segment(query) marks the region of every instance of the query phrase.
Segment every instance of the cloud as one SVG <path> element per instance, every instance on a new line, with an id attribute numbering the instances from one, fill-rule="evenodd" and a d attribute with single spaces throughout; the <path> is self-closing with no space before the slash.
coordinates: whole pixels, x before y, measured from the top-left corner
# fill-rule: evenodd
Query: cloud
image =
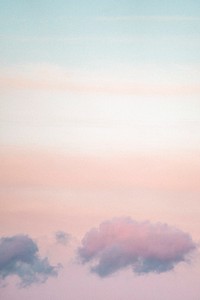
<path id="1" fill-rule="evenodd" d="M 87 233 L 82 241 L 82 245 L 78 250 L 78 255 L 82 264 L 91 263 L 90 270 L 101 277 L 105 277 L 124 268 L 131 267 L 135 274 L 143 274 L 152 272 L 157 273 L 167 272 L 167 271 L 171 270 L 180 262 L 188 261 L 187 255 L 193 250 L 195 250 L 196 246 L 189 234 L 183 232 L 177 229 L 161 223 L 152 224 L 149 222 L 137 222 L 129 218 L 121 218 L 101 223 L 98 229 L 92 229 Z"/>
<path id="2" fill-rule="evenodd" d="M 96 20 L 99 21 L 149 21 L 168 22 L 174 21 L 178 22 L 195 21 L 199 21 L 200 19 L 199 17 L 190 16 L 172 15 L 137 15 L 126 15 L 122 16 L 105 16 L 97 17 Z"/>
<path id="3" fill-rule="evenodd" d="M 57 231 L 55 234 L 55 236 L 57 243 L 64 245 L 67 245 L 69 242 L 71 238 L 70 234 L 67 233 L 62 231 Z"/>
<path id="4" fill-rule="evenodd" d="M 49 263 L 48 258 L 40 258 L 38 254 L 38 249 L 37 245 L 31 238 L 26 235 L 18 235 L 10 237 L 4 237 L 0 239 L 0 279 L 4 279 L 9 276 L 16 275 L 21 279 L 20 286 L 25 287 L 34 283 L 42 283 L 46 281 L 49 276 L 56 276 L 58 272 L 58 266 L 51 266 Z"/>

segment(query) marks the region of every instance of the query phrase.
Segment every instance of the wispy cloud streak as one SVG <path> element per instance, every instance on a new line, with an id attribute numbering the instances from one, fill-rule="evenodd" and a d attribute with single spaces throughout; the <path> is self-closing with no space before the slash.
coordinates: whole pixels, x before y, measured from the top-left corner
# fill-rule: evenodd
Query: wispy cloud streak
<path id="1" fill-rule="evenodd" d="M 189 85 L 173 84 L 168 85 L 144 84 L 133 83 L 121 84 L 120 82 L 116 82 L 115 84 L 107 82 L 92 83 L 90 82 L 76 82 L 69 80 L 62 81 L 40 80 L 36 80 L 27 78 L 19 77 L 4 77 L 0 76 L 0 87 L 6 89 L 19 89 L 44 90 L 67 91 L 79 93 L 90 93 L 111 94 L 134 95 L 167 95 L 165 96 L 174 95 L 191 95 L 200 93 L 200 87 L 196 85 L 188 84 Z"/>
<path id="2" fill-rule="evenodd" d="M 126 15 L 122 16 L 105 16 L 97 17 L 96 19 L 99 21 L 141 21 L 150 21 L 165 22 L 169 22 L 173 21 L 178 22 L 195 21 L 199 21 L 200 19 L 199 17 L 193 16 L 169 15 L 142 15 L 138 16 L 134 15 Z"/>

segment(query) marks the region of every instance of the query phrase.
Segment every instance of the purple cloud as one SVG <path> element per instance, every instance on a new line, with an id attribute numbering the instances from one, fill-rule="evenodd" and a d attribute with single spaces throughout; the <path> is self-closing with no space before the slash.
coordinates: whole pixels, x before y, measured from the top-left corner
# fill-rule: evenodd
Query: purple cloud
<path id="1" fill-rule="evenodd" d="M 71 235 L 66 232 L 62 231 L 57 231 L 55 234 L 55 238 L 57 242 L 58 243 L 63 245 L 67 245 L 69 242 L 71 238 Z"/>
<path id="2" fill-rule="evenodd" d="M 157 273 L 166 272 L 173 269 L 177 264 L 184 261 L 188 261 L 187 256 L 191 251 L 196 249 L 196 245 L 193 241 L 190 235 L 168 225 L 159 223 L 153 224 L 149 222 L 137 222 L 129 218 L 121 218 L 101 223 L 98 229 L 91 229 L 85 236 L 82 241 L 82 245 L 78 250 L 78 255 L 82 263 L 82 264 L 91 263 L 90 270 L 102 277 L 107 276 L 124 268 L 131 267 L 134 273 L 139 274 L 143 274 L 152 272 Z"/>
<path id="3" fill-rule="evenodd" d="M 0 279 L 4 279 L 9 276 L 16 275 L 21 279 L 20 286 L 25 287 L 34 283 L 42 283 L 46 281 L 49 276 L 56 276 L 58 272 L 58 266 L 51 266 L 49 263 L 48 258 L 41 259 L 38 254 L 38 249 L 37 245 L 31 238 L 26 235 L 18 235 L 10 237 L 4 237 L 0 239 Z"/>

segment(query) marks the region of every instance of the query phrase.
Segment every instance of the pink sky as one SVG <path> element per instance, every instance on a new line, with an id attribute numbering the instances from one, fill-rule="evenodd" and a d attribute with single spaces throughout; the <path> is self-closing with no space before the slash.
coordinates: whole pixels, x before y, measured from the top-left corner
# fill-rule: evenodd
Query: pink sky
<path id="1" fill-rule="evenodd" d="M 177 1 L 168 1 L 165 7 L 158 2 L 155 6 L 148 2 L 127 0 L 116 5 L 107 1 L 64 1 L 60 4 L 45 0 L 38 3 L 15 0 L 10 7 L 9 0 L 2 4 L 2 9 L 6 7 L 7 15 L 0 11 L 5 28 L 0 35 L 3 47 L 0 77 L 1 100 L 0 107 L 0 274 L 1 284 L 8 283 L 5 287 L 0 287 L 0 299 L 5 300 L 80 300 L 161 300 L 199 300 L 200 257 L 198 250 L 200 239 L 200 83 L 198 23 L 194 1 L 185 1 L 181 12 Z M 25 288 L 19 288 L 20 279 L 22 285 L 31 284 Z M 162 14 L 169 5 L 168 15 Z M 178 7 L 173 14 L 170 9 Z M 189 13 L 192 6 L 194 11 Z"/>
<path id="2" fill-rule="evenodd" d="M 148 221 L 166 223 L 191 235 L 195 242 L 199 242 L 200 237 L 199 204 L 200 189 L 199 185 L 200 171 L 200 163 L 198 147 L 198 115 L 196 111 L 196 98 L 190 106 L 188 99 L 169 102 L 167 98 L 159 100 L 143 99 L 142 104 L 138 99 L 133 106 L 132 99 L 119 99 L 115 102 L 109 95 L 93 100 L 88 94 L 88 103 L 83 101 L 84 96 L 73 95 L 74 102 L 78 96 L 78 110 L 74 103 L 68 105 L 62 96 L 56 107 L 55 94 L 49 95 L 40 91 L 29 101 L 26 93 L 19 91 L 20 101 L 13 98 L 13 91 L 5 93 L 8 100 L 4 106 L 4 127 L 1 151 L 0 168 L 0 202 L 1 236 L 7 237 L 26 233 L 37 242 L 41 258 L 48 257 L 51 264 L 56 265 L 60 263 L 64 266 L 56 278 L 49 278 L 46 283 L 20 290 L 16 285 L 19 278 L 8 277 L 9 287 L 0 290 L 1 299 L 8 300 L 29 299 L 34 300 L 43 294 L 46 299 L 60 300 L 66 294 L 73 300 L 81 297 L 85 299 L 94 294 L 95 298 L 107 300 L 121 298 L 142 300 L 155 300 L 155 290 L 165 291 L 162 300 L 169 300 L 169 290 L 175 300 L 187 300 L 189 296 L 195 298 L 199 291 L 198 281 L 200 266 L 199 257 L 196 252 L 191 254 L 191 264 L 180 262 L 173 270 L 163 274 L 150 274 L 138 277 L 129 269 L 120 271 L 108 278 L 99 278 L 94 274 L 90 274 L 87 266 L 78 264 L 76 260 L 77 249 L 86 233 L 106 220 L 111 220 L 115 217 L 130 217 L 138 222 Z M 68 233 L 73 237 L 71 243 L 65 246 L 56 244 L 54 233 L 61 230 Z M 65 123 L 65 118 L 74 118 L 72 124 Z M 41 104 L 38 95 L 45 98 Z M 116 285 L 121 290 L 116 292 Z M 171 115 L 171 109 L 176 113 Z M 62 122 L 57 124 L 61 117 Z M 150 299 L 148 288 L 151 292 Z"/>

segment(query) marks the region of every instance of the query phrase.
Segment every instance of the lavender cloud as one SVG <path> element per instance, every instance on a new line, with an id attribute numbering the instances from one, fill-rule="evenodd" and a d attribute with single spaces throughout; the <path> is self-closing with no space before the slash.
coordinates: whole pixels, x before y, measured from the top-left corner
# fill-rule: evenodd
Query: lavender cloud
<path id="1" fill-rule="evenodd" d="M 71 238 L 70 234 L 67 233 L 62 231 L 57 231 L 55 234 L 55 238 L 57 242 L 58 243 L 63 245 L 67 245 L 69 242 Z"/>
<path id="2" fill-rule="evenodd" d="M 58 272 L 58 266 L 51 266 L 49 262 L 47 257 L 41 259 L 38 254 L 38 249 L 37 245 L 29 236 L 25 235 L 17 235 L 10 237 L 4 237 L 0 239 L 0 279 L 4 280 L 7 276 L 16 275 L 21 279 L 20 286 L 25 287 L 34 283 L 42 283 L 47 280 L 49 276 L 56 276 Z"/>
<path id="3" fill-rule="evenodd" d="M 121 218 L 101 223 L 98 229 L 91 229 L 85 236 L 82 241 L 82 245 L 78 250 L 78 255 L 82 264 L 90 263 L 90 270 L 101 277 L 105 277 L 124 268 L 131 267 L 135 274 L 143 274 L 152 272 L 159 273 L 170 271 L 180 262 L 188 261 L 188 255 L 191 251 L 196 249 L 196 245 L 193 241 L 189 234 L 183 232 L 166 224 L 145 222 L 138 223 L 130 218 Z"/>

